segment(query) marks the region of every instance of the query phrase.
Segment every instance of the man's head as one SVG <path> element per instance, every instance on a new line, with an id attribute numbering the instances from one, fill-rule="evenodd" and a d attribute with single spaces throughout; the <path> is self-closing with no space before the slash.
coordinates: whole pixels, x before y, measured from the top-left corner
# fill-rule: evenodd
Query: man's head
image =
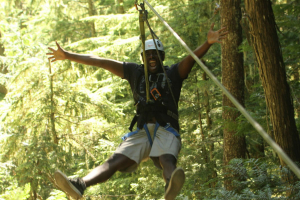
<path id="1" fill-rule="evenodd" d="M 157 53 L 156 48 L 157 46 L 158 51 L 160 55 L 161 60 L 163 61 L 165 57 L 165 54 L 163 45 L 160 40 L 156 39 L 155 40 L 156 45 L 156 47 L 152 39 L 150 39 L 145 41 L 145 49 L 146 59 L 148 70 L 151 73 L 156 73 L 162 71 L 162 67 L 158 56 Z M 141 55 L 143 59 L 143 53 L 141 49 Z"/>

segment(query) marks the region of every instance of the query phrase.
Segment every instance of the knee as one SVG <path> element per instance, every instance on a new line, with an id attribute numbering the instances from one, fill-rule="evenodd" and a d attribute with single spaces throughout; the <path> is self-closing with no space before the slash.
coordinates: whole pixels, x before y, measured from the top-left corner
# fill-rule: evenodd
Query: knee
<path id="1" fill-rule="evenodd" d="M 107 164 L 109 168 L 116 170 L 116 171 L 119 170 L 119 171 L 132 165 L 136 163 L 135 162 L 127 157 L 121 154 L 115 154 L 111 156 L 106 162 L 106 164 Z"/>
<path id="2" fill-rule="evenodd" d="M 170 167 L 176 167 L 177 160 L 173 155 L 169 154 L 165 154 L 159 157 L 159 159 L 160 163 L 163 168 Z"/>

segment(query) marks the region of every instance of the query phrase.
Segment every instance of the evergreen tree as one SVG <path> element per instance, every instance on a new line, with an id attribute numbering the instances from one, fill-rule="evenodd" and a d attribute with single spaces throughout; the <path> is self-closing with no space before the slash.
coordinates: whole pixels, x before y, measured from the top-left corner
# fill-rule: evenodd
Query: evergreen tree
<path id="1" fill-rule="evenodd" d="M 276 28 L 275 20 L 270 0 L 266 0 L 253 3 L 255 2 L 245 1 L 246 11 L 250 18 L 249 22 L 252 34 L 251 40 L 259 66 L 259 70 L 262 82 L 264 88 L 267 105 L 270 112 L 270 118 L 273 126 L 272 127 L 274 131 L 274 139 L 294 162 L 299 162 L 300 147 L 299 149 L 300 141 L 295 120 L 294 109 L 291 96 L 290 88 L 287 81 L 286 72 Z M 294 183 L 297 178 L 290 176 L 290 181 Z M 281 166 L 285 166 L 286 165 L 280 157 Z"/>
<path id="2" fill-rule="evenodd" d="M 228 28 L 229 33 L 228 37 L 224 42 L 222 46 L 222 83 L 226 88 L 238 101 L 242 105 L 244 105 L 244 75 L 243 56 L 242 52 L 239 52 L 239 47 L 242 42 L 242 28 L 239 22 L 240 22 L 242 16 L 240 7 L 241 1 L 237 0 L 235 1 L 221 1 L 222 10 L 221 11 L 221 17 L 222 25 Z M 223 159 L 224 165 L 227 165 L 231 159 L 238 158 L 245 158 L 246 152 L 246 145 L 245 136 L 242 134 L 238 134 L 237 129 L 238 117 L 240 116 L 240 112 L 235 107 L 231 101 L 223 93 L 223 111 L 222 116 L 224 120 L 224 148 Z M 230 174 L 225 177 L 225 186 L 227 190 L 231 190 L 235 189 L 231 182 L 230 177 L 234 176 L 234 172 L 230 172 Z"/>

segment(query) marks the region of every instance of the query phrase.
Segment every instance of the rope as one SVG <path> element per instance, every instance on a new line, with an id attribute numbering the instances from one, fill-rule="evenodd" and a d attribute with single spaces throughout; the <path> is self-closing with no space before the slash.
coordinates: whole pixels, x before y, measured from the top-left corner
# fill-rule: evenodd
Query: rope
<path id="1" fill-rule="evenodd" d="M 146 90 L 146 95 L 147 103 L 150 102 L 150 96 L 149 98 L 150 93 L 149 91 L 150 85 L 149 87 L 148 72 L 146 59 L 145 50 L 145 32 L 144 23 L 145 21 L 150 31 L 156 50 L 160 63 L 164 73 L 165 77 L 167 77 L 167 75 L 159 52 L 158 51 L 157 45 L 155 41 L 155 38 L 159 39 L 158 37 L 152 29 L 149 23 L 148 19 L 148 15 L 147 9 L 146 11 L 143 3 L 142 3 L 138 6 L 140 6 L 142 10 L 139 10 L 140 13 L 139 18 L 140 27 L 142 44 L 143 53 L 144 63 L 145 78 Z M 173 100 L 175 106 L 178 108 L 178 104 L 176 102 L 173 92 L 171 88 L 171 85 L 168 78 L 166 78 L 167 84 Z M 135 7 L 136 5 L 136 9 L 138 5 L 136 0 Z"/>
<path id="2" fill-rule="evenodd" d="M 142 44 L 143 53 L 144 67 L 145 78 L 146 90 L 146 102 L 148 103 L 150 100 L 149 81 L 148 76 L 148 71 L 146 58 L 145 49 L 145 33 L 144 22 L 147 18 L 147 11 L 146 11 L 143 3 L 141 3 L 140 6 L 142 9 L 143 10 L 139 10 L 139 20 L 141 36 Z"/>
<path id="3" fill-rule="evenodd" d="M 266 133 L 259 123 L 257 123 L 243 107 L 232 95 L 219 81 L 211 72 L 201 61 L 186 44 L 180 37 L 168 24 L 156 11 L 148 2 L 147 0 L 144 0 L 145 2 L 148 6 L 157 16 L 161 21 L 169 30 L 180 43 L 195 60 L 201 67 L 212 80 L 224 93 L 244 116 L 252 125 L 264 139 L 274 150 L 289 167 L 297 176 L 299 179 L 300 177 L 300 171 L 296 164 L 291 160 L 288 156 L 277 143 L 273 141 L 271 137 Z"/>

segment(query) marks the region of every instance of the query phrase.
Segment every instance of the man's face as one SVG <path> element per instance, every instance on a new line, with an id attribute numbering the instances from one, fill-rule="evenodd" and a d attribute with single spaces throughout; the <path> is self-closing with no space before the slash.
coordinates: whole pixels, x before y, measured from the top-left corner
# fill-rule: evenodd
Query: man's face
<path id="1" fill-rule="evenodd" d="M 158 56 L 156 50 L 148 50 L 144 53 L 146 54 L 146 59 L 148 70 L 151 73 L 157 73 L 161 67 L 161 64 Z M 161 59 L 162 59 L 163 62 L 164 59 L 164 52 L 159 51 Z"/>

